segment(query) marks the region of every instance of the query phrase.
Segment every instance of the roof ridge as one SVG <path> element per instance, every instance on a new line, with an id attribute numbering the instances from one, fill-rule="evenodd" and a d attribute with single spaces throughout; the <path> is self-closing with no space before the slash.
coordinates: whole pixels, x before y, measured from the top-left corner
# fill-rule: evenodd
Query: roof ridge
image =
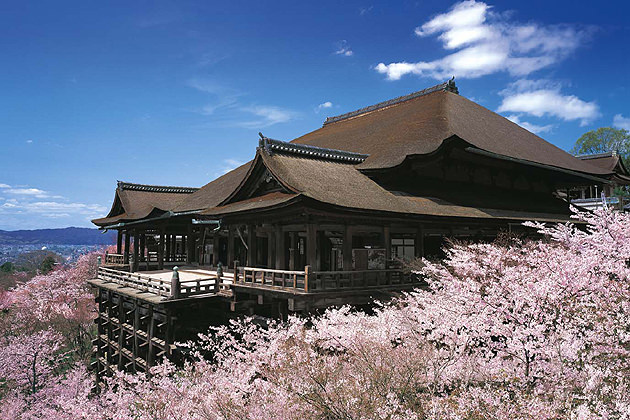
<path id="1" fill-rule="evenodd" d="M 199 188 L 191 187 L 169 186 L 151 185 L 145 184 L 141 184 L 119 181 L 117 183 L 118 188 L 125 190 L 143 191 L 150 192 L 175 193 L 189 194 L 199 190 Z"/>
<path id="2" fill-rule="evenodd" d="M 453 78 L 447 81 L 431 87 L 405 95 L 388 100 L 353 111 L 331 117 L 327 117 L 323 125 L 324 126 L 343 120 L 364 114 L 373 111 L 408 101 L 415 98 L 439 91 L 446 91 L 458 94 L 460 94 Z"/>
<path id="3" fill-rule="evenodd" d="M 259 147 L 264 150 L 270 153 L 275 152 L 282 154 L 298 155 L 302 157 L 309 157 L 324 160 L 358 164 L 363 162 L 369 155 L 337 149 L 331 149 L 314 146 L 271 139 L 263 136 L 260 132 L 261 138 L 259 141 Z"/>
<path id="4" fill-rule="evenodd" d="M 577 158 L 583 160 L 593 159 L 597 158 L 606 157 L 611 157 L 618 156 L 618 152 L 613 150 L 614 151 L 603 152 L 599 153 L 585 154 L 580 154 L 576 155 Z"/>

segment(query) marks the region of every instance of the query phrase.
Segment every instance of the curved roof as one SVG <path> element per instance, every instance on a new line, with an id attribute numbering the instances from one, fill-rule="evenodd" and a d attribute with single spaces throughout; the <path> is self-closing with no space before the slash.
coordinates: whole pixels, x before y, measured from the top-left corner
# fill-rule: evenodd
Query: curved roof
<path id="1" fill-rule="evenodd" d="M 197 188 L 183 187 L 163 186 L 139 184 L 128 183 L 119 181 L 116 189 L 114 201 L 109 213 L 106 217 L 92 220 L 93 223 L 100 226 L 104 226 L 117 222 L 141 219 L 147 217 L 156 210 L 164 212 L 172 210 L 182 200 L 183 196 L 189 195 L 198 190 Z"/>
<path id="2" fill-rule="evenodd" d="M 352 115 L 326 124 L 321 128 L 297 138 L 291 142 L 321 147 L 340 149 L 370 155 L 356 168 L 365 170 L 390 168 L 399 165 L 407 156 L 425 154 L 436 151 L 445 140 L 455 135 L 477 148 L 504 156 L 594 175 L 609 174 L 608 170 L 588 164 L 503 117 L 451 91 L 442 89 L 399 101 L 392 104 Z"/>

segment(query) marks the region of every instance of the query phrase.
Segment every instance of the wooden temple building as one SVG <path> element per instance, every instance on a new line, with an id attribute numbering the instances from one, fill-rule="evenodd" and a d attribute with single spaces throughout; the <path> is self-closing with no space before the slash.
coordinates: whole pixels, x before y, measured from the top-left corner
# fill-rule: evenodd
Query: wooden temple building
<path id="1" fill-rule="evenodd" d="M 585 186 L 608 186 L 614 170 L 572 156 L 503 117 L 463 97 L 452 80 L 421 91 L 327 119 L 319 129 L 287 142 L 260 136 L 251 161 L 199 188 L 144 185 L 119 182 L 110 213 L 93 221 L 99 228 L 118 231 L 117 253 L 107 255 L 91 284 L 98 289 L 99 312 L 96 345 L 99 373 L 117 368 L 143 372 L 163 357 L 176 357 L 175 341 L 193 338 L 195 333 L 240 313 L 276 317 L 311 312 L 342 304 L 360 305 L 420 286 L 420 279 L 404 271 L 403 262 L 412 258 L 439 256 L 445 239 L 490 240 L 499 232 L 521 230 L 523 221 L 565 222 L 569 218 L 569 203 L 557 193 Z"/>

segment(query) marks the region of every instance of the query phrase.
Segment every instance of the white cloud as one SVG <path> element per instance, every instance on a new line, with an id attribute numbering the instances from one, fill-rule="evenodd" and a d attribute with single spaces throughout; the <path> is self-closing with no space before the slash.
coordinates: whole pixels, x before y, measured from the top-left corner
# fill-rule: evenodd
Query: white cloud
<path id="1" fill-rule="evenodd" d="M 31 139 L 29 139 L 27 140 L 26 141 L 27 144 L 32 144 L 33 142 L 33 140 Z"/>
<path id="2" fill-rule="evenodd" d="M 537 117 L 549 116 L 559 118 L 566 121 L 580 120 L 581 125 L 586 125 L 600 116 L 598 105 L 594 102 L 586 102 L 573 95 L 563 95 L 560 91 L 560 87 L 548 81 L 542 80 L 536 81 L 522 80 L 512 84 L 508 89 L 501 92 L 504 97 L 502 102 L 497 111 L 528 114 Z"/>
<path id="3" fill-rule="evenodd" d="M 239 123 L 239 125 L 248 128 L 262 128 L 281 123 L 285 123 L 294 119 L 298 115 L 293 111 L 274 106 L 252 106 L 243 108 L 241 110 L 252 114 L 259 118 L 249 121 Z"/>
<path id="4" fill-rule="evenodd" d="M 66 217 L 79 218 L 83 219 L 88 216 L 93 218 L 103 214 L 107 211 L 106 207 L 99 205 L 64 201 L 63 197 L 51 194 L 38 188 L 26 187 L 13 187 L 7 184 L 0 184 L 0 198 L 4 201 L 0 206 L 0 218 L 6 218 L 11 216 L 24 215 L 30 215 L 36 218 L 61 218 Z"/>
<path id="5" fill-rule="evenodd" d="M 333 106 L 332 102 L 328 101 L 325 102 L 320 104 L 315 108 L 315 112 L 319 112 L 323 109 L 333 108 L 331 107 Z"/>
<path id="6" fill-rule="evenodd" d="M 618 128 L 628 130 L 630 131 L 630 118 L 623 117 L 621 114 L 616 114 L 613 119 L 613 125 Z"/>
<path id="7" fill-rule="evenodd" d="M 337 43 L 337 45 L 336 49 L 334 53 L 337 55 L 347 56 L 351 56 L 353 55 L 353 51 L 352 50 L 348 45 L 347 41 L 346 40 L 342 40 Z"/>
<path id="8" fill-rule="evenodd" d="M 506 118 L 518 125 L 533 133 L 537 134 L 541 133 L 548 132 L 553 128 L 553 124 L 543 125 L 543 126 L 530 123 L 526 121 L 522 121 L 517 115 L 510 115 L 506 117 Z"/>
<path id="9" fill-rule="evenodd" d="M 437 36 L 445 50 L 459 50 L 441 58 L 431 61 L 380 63 L 374 68 L 391 80 L 397 80 L 408 74 L 443 79 L 452 76 L 463 78 L 474 78 L 498 72 L 505 71 L 513 75 L 523 76 L 553 64 L 565 58 L 583 43 L 589 31 L 566 25 L 544 25 L 534 23 L 522 24 L 508 21 L 505 17 L 492 12 L 487 3 L 468 0 L 456 4 L 447 12 L 436 16 L 414 30 L 418 37 Z"/>

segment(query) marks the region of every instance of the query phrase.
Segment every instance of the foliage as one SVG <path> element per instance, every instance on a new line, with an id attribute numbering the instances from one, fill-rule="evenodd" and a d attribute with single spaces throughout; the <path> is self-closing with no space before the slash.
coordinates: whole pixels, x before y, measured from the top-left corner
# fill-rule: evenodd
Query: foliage
<path id="1" fill-rule="evenodd" d="M 0 412 L 5 418 L 96 419 L 444 419 L 630 419 L 630 214 L 602 212 L 597 215 L 578 214 L 579 222 L 589 222 L 587 231 L 569 224 L 552 227 L 529 224 L 547 237 L 541 241 L 527 241 L 515 238 L 492 244 L 451 244 L 442 263 L 425 261 L 418 266 L 429 285 L 427 290 L 417 290 L 368 314 L 343 307 L 312 318 L 290 318 L 288 322 L 262 326 L 247 319 L 212 329 L 196 343 L 187 343 L 188 361 L 180 368 L 167 362 L 153 369 L 151 377 L 119 373 L 107 380 L 98 393 L 90 394 L 90 377 L 80 365 L 61 373 L 53 363 L 49 370 L 37 368 L 42 373 L 35 392 L 21 372 L 26 364 L 9 358 L 2 360 L 18 372 L 0 374 L 16 385 L 0 402 Z M 42 314 L 62 314 L 63 318 L 84 319 L 62 308 L 40 304 L 35 299 L 21 308 L 17 300 L 10 304 L 18 312 L 30 307 Z M 21 344 L 28 348 L 33 333 L 26 328 Z M 27 361 L 32 360 L 32 353 L 21 351 Z"/>
<path id="2" fill-rule="evenodd" d="M 14 263 L 16 271 L 33 272 L 39 272 L 42 268 L 46 269 L 57 263 L 62 263 L 63 259 L 61 256 L 51 251 L 43 250 L 38 250 L 34 251 L 30 251 L 19 255 Z"/>
<path id="3" fill-rule="evenodd" d="M 594 154 L 615 151 L 619 152 L 625 164 L 630 164 L 630 133 L 624 129 L 618 129 L 611 127 L 601 127 L 596 130 L 592 130 L 585 133 L 577 140 L 572 152 L 575 154 Z"/>

